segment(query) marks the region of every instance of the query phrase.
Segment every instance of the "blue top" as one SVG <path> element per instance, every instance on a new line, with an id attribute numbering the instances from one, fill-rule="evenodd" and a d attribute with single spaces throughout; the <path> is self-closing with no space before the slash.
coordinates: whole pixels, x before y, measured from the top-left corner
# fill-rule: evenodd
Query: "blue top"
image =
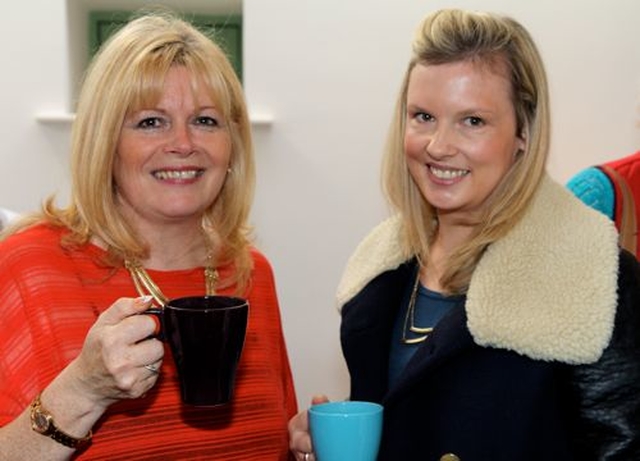
<path id="1" fill-rule="evenodd" d="M 589 167 L 579 172 L 569 180 L 566 186 L 572 193 L 587 205 L 603 213 L 611 219 L 614 219 L 615 213 L 615 191 L 611 182 L 606 174 L 596 167 Z"/>
<path id="2" fill-rule="evenodd" d="M 403 308 L 398 310 L 392 336 L 389 361 L 389 388 L 395 383 L 416 351 L 424 343 L 410 344 L 405 344 L 402 340 L 405 321 L 409 301 L 413 287 L 414 279 L 412 279 L 407 288 L 402 303 Z M 435 327 L 441 318 L 454 307 L 466 299 L 465 295 L 447 296 L 429 289 L 419 284 L 414 311 L 415 325 L 421 327 Z M 422 336 L 407 332 L 407 337 L 412 338 Z"/>

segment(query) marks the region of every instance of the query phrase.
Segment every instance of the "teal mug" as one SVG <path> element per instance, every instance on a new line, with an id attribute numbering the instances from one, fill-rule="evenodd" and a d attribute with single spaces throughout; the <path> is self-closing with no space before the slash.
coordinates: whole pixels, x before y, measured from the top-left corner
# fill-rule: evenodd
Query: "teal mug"
<path id="1" fill-rule="evenodd" d="M 314 453 L 317 461 L 376 461 L 382 433 L 383 407 L 377 403 L 358 401 L 342 401 L 318 404 L 310 407 L 308 411 L 310 431 Z"/>

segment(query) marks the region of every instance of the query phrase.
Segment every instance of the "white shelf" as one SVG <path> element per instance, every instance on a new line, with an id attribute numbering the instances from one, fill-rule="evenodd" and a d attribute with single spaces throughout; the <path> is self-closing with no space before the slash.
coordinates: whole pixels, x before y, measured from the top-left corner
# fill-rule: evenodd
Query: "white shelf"
<path id="1" fill-rule="evenodd" d="M 61 112 L 43 112 L 36 114 L 36 120 L 41 123 L 46 124 L 71 124 L 75 118 L 75 114 L 71 113 Z"/>
<path id="2" fill-rule="evenodd" d="M 36 120 L 40 123 L 51 125 L 71 125 L 71 124 L 75 118 L 75 114 L 68 112 L 43 112 L 36 114 Z M 251 124 L 255 126 L 270 126 L 273 122 L 273 117 L 271 114 L 263 113 L 250 113 L 249 115 Z"/>

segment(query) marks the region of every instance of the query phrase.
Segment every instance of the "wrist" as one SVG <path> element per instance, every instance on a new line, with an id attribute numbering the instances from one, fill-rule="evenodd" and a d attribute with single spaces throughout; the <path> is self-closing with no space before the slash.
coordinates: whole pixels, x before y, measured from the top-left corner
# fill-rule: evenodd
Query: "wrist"
<path id="1" fill-rule="evenodd" d="M 46 436 L 65 446 L 76 450 L 84 447 L 90 443 L 92 436 L 92 431 L 90 430 L 84 436 L 78 437 L 69 434 L 57 426 L 54 416 L 49 410 L 44 407 L 41 400 L 42 392 L 40 392 L 33 401 L 30 407 L 30 418 L 32 430 L 44 436 Z"/>

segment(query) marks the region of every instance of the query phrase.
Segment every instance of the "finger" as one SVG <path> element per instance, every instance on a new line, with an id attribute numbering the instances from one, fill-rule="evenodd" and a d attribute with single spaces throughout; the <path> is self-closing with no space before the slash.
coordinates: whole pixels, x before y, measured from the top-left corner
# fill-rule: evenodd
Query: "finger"
<path id="1" fill-rule="evenodd" d="M 121 322 L 117 325 L 111 325 L 119 329 L 119 334 L 126 343 L 133 344 L 148 339 L 157 338 L 157 335 L 161 329 L 160 326 L 160 321 L 158 317 L 154 315 L 145 315 L 143 310 L 143 313 L 129 316 L 121 320 Z"/>
<path id="2" fill-rule="evenodd" d="M 316 459 L 313 453 L 311 452 L 297 452 L 296 455 L 296 460 L 303 461 L 315 461 Z"/>
<path id="3" fill-rule="evenodd" d="M 161 370 L 162 362 L 162 360 L 159 360 L 152 363 L 147 364 L 143 365 L 143 368 L 153 374 L 156 375 L 160 374 Z"/>
<path id="4" fill-rule="evenodd" d="M 136 341 L 140 341 L 146 339 L 161 339 L 158 335 L 161 330 L 161 326 L 160 319 L 154 315 L 148 315 L 144 314 L 134 315 L 127 318 L 122 321 L 123 333 L 132 338 Z"/>
<path id="5" fill-rule="evenodd" d="M 118 376 L 131 371 L 139 377 L 144 365 L 156 362 L 162 359 L 164 355 L 164 344 L 156 338 L 148 338 L 153 327 L 153 321 L 136 315 L 123 320 L 119 325 L 112 326 L 102 339 L 103 343 L 101 354 L 105 369 L 113 376 Z"/>
<path id="6" fill-rule="evenodd" d="M 290 448 L 292 452 L 297 454 L 302 453 L 302 457 L 306 453 L 312 452 L 312 447 L 311 438 L 309 432 L 308 415 L 308 411 L 302 411 L 292 418 L 289 423 L 290 443 Z"/>
<path id="7" fill-rule="evenodd" d="M 150 338 L 139 342 L 131 347 L 129 355 L 134 366 L 142 366 L 146 364 L 162 361 L 164 356 L 164 344 L 159 340 L 154 338 Z"/>
<path id="8" fill-rule="evenodd" d="M 126 318 L 144 311 L 148 309 L 151 306 L 152 296 L 143 296 L 136 298 L 120 298 L 114 302 L 111 306 L 100 315 L 100 319 L 99 321 L 107 325 L 113 325 L 117 324 Z"/>
<path id="9" fill-rule="evenodd" d="M 311 400 L 311 405 L 315 405 L 323 403 L 328 403 L 329 399 L 326 395 L 322 394 L 317 394 L 319 395 L 314 395 Z"/>
<path id="10" fill-rule="evenodd" d="M 154 330 L 152 336 L 157 337 L 160 333 L 162 328 L 161 323 L 159 316 L 151 314 L 148 314 L 150 315 L 146 315 L 154 322 Z"/>

